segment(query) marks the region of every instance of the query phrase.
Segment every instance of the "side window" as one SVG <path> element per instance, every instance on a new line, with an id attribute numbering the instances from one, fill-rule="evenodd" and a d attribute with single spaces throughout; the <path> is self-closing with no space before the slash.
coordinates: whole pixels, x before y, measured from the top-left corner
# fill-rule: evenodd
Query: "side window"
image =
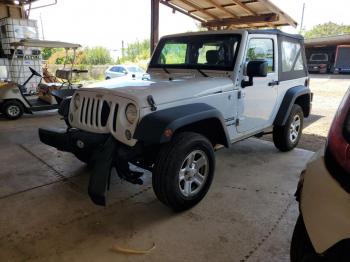
<path id="1" fill-rule="evenodd" d="M 117 67 L 113 67 L 109 70 L 113 72 L 118 72 L 117 69 Z"/>
<path id="2" fill-rule="evenodd" d="M 119 67 L 120 72 L 119 70 L 119 72 L 122 73 L 126 73 L 127 72 L 125 68 L 123 67 Z"/>
<path id="3" fill-rule="evenodd" d="M 160 54 L 158 63 L 160 64 L 167 65 L 176 65 L 185 64 L 186 62 L 187 44 L 183 43 L 167 43 L 163 48 L 161 54 Z"/>
<path id="4" fill-rule="evenodd" d="M 287 72 L 304 70 L 303 56 L 302 55 L 301 45 L 298 43 L 291 42 L 287 41 L 282 41 L 282 72 Z"/>
<path id="5" fill-rule="evenodd" d="M 274 43 L 272 39 L 267 39 L 257 38 L 255 39 L 251 39 L 249 43 L 247 54 L 247 62 L 253 60 L 266 60 L 268 63 L 268 72 L 270 73 L 275 71 L 274 58 Z"/>

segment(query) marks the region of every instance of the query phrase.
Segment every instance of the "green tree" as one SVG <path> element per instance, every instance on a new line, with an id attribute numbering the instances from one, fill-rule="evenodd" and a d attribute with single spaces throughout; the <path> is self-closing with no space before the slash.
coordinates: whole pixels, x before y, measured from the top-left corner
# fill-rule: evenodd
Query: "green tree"
<path id="1" fill-rule="evenodd" d="M 81 62 L 82 64 L 95 65 L 102 65 L 111 64 L 112 62 L 112 58 L 110 54 L 109 50 L 103 47 L 98 47 L 88 48 L 88 47 L 84 49 L 84 57 Z"/>
<path id="2" fill-rule="evenodd" d="M 43 60 L 47 60 L 54 54 L 58 52 L 64 51 L 64 49 L 62 48 L 43 48 L 42 51 L 42 56 Z"/>
<path id="3" fill-rule="evenodd" d="M 321 37 L 331 36 L 345 34 L 349 34 L 350 32 L 350 25 L 337 24 L 332 22 L 327 22 L 329 23 L 320 24 L 315 26 L 310 30 L 304 32 L 304 35 L 306 39 Z"/>
<path id="4" fill-rule="evenodd" d="M 119 59 L 119 62 L 122 63 L 127 62 L 125 61 L 132 62 L 137 62 L 142 60 L 146 60 L 150 58 L 150 40 L 145 39 L 145 40 L 140 41 L 138 40 L 132 43 L 127 44 L 127 46 L 123 51 L 124 56 Z"/>

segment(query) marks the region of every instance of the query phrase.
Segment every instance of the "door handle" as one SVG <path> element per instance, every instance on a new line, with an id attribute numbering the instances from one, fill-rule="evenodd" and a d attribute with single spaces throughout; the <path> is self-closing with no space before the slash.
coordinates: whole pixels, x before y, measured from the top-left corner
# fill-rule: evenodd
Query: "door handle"
<path id="1" fill-rule="evenodd" d="M 273 87 L 271 86 L 279 85 L 279 81 L 272 81 L 268 83 L 268 86 Z"/>

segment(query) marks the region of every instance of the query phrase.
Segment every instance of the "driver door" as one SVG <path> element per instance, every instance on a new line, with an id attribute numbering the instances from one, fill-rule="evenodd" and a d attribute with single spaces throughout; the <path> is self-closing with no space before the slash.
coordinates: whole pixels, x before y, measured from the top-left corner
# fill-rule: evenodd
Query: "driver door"
<path id="1" fill-rule="evenodd" d="M 239 123 L 236 130 L 240 133 L 247 133 L 262 129 L 271 125 L 273 121 L 273 114 L 275 109 L 278 91 L 278 54 L 277 37 L 274 35 L 249 35 L 248 40 L 248 45 L 246 49 L 246 53 L 245 60 L 247 63 L 252 60 L 266 60 L 268 63 L 268 73 L 267 77 L 255 77 L 253 80 L 253 85 L 241 89 L 241 96 L 238 114 L 239 119 Z"/>

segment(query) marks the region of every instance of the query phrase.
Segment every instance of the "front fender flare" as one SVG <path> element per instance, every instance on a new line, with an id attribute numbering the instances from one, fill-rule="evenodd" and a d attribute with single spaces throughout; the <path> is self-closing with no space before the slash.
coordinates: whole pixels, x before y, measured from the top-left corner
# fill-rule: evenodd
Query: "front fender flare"
<path id="1" fill-rule="evenodd" d="M 134 133 L 134 138 L 144 142 L 147 144 L 156 144 L 169 142 L 171 138 L 163 136 L 166 129 L 171 129 L 174 133 L 180 128 L 204 120 L 215 119 L 220 121 L 225 138 L 224 139 L 224 146 L 229 147 L 229 137 L 223 116 L 216 108 L 204 103 L 194 103 L 196 104 L 183 105 L 162 110 L 150 114 L 142 118 Z"/>

